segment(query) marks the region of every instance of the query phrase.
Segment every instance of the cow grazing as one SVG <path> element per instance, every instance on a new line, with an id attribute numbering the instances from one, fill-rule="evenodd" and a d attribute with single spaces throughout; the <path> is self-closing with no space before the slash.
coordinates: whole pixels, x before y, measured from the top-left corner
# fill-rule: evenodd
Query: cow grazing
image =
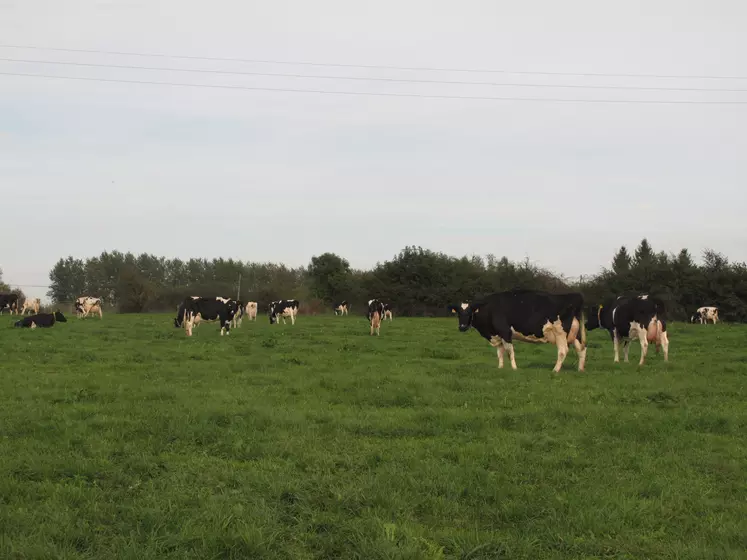
<path id="1" fill-rule="evenodd" d="M 256 321 L 257 317 L 257 313 L 258 307 L 257 302 L 251 302 L 251 301 L 246 304 L 245 308 L 245 312 L 247 317 L 249 321 Z"/>
<path id="2" fill-rule="evenodd" d="M 18 311 L 18 295 L 11 293 L 9 294 L 0 294 L 0 315 L 5 309 L 9 309 L 11 316 Z"/>
<path id="3" fill-rule="evenodd" d="M 102 302 L 101 298 L 82 296 L 75 300 L 75 308 L 78 318 L 85 318 L 91 313 L 98 313 L 100 318 L 103 318 L 102 306 Z"/>
<path id="4" fill-rule="evenodd" d="M 269 314 L 270 324 L 279 323 L 279 319 L 282 318 L 284 324 L 286 324 L 286 317 L 290 317 L 293 326 L 295 324 L 296 316 L 298 311 L 299 303 L 297 300 L 280 300 L 271 302 L 269 306 Z"/>
<path id="5" fill-rule="evenodd" d="M 701 324 L 708 324 L 709 321 L 715 324 L 719 321 L 718 308 L 713 306 L 705 306 L 697 309 L 691 318 L 692 323 L 698 322 Z"/>
<path id="6" fill-rule="evenodd" d="M 27 310 L 33 314 L 38 314 L 41 306 L 40 298 L 26 298 L 22 307 L 21 315 L 25 315 Z"/>
<path id="7" fill-rule="evenodd" d="M 624 344 L 624 360 L 628 363 L 629 345 L 631 340 L 638 339 L 641 345 L 641 357 L 638 365 L 644 365 L 649 343 L 655 343 L 657 354 L 661 346 L 664 354 L 664 360 L 668 362 L 668 353 L 669 343 L 666 328 L 665 312 L 663 302 L 657 298 L 643 294 L 635 296 L 622 296 L 591 309 L 586 326 L 589 331 L 598 328 L 606 329 L 612 338 L 614 347 L 614 362 L 619 362 L 619 343 L 621 339 Z"/>
<path id="8" fill-rule="evenodd" d="M 381 319 L 384 315 L 384 303 L 377 299 L 372 299 L 368 301 L 367 319 L 371 323 L 374 312 L 378 312 Z"/>
<path id="9" fill-rule="evenodd" d="M 338 303 L 335 304 L 333 308 L 334 310 L 335 315 L 348 315 L 348 302 L 344 300 L 342 302 Z"/>
<path id="10" fill-rule="evenodd" d="M 221 337 L 225 334 L 230 335 L 230 329 L 232 320 L 234 315 L 237 311 L 237 302 L 228 298 L 216 297 L 212 298 L 196 297 L 192 296 L 185 299 L 179 307 L 177 311 L 177 316 L 174 321 L 175 328 L 184 326 L 187 336 L 192 336 L 192 329 L 201 321 L 219 321 L 221 328 Z"/>
<path id="11" fill-rule="evenodd" d="M 385 322 L 388 318 L 391 322 L 393 318 L 392 310 L 390 304 L 384 304 L 384 310 L 382 318 Z"/>
<path id="12" fill-rule="evenodd" d="M 67 321 L 63 314 L 59 310 L 54 313 L 50 313 L 36 314 L 24 317 L 23 319 L 16 322 L 14 326 L 24 328 L 48 328 L 53 326 L 57 322 L 67 322 Z"/>
<path id="13" fill-rule="evenodd" d="M 513 344 L 514 339 L 526 342 L 555 344 L 557 348 L 557 360 L 553 371 L 558 373 L 568 352 L 569 343 L 573 345 L 579 357 L 578 371 L 584 371 L 586 356 L 586 332 L 583 319 L 583 297 L 580 293 L 557 294 L 531 290 L 514 290 L 509 292 L 494 293 L 479 301 L 449 307 L 459 317 L 459 331 L 466 332 L 473 326 L 492 346 L 497 348 L 498 367 L 502 368 L 504 364 L 504 352 L 507 352 L 513 369 L 517 369 Z"/>
<path id="14" fill-rule="evenodd" d="M 379 309 L 375 309 L 371 315 L 370 324 L 370 336 L 376 334 L 378 337 L 380 334 L 381 316 L 378 310 Z"/>

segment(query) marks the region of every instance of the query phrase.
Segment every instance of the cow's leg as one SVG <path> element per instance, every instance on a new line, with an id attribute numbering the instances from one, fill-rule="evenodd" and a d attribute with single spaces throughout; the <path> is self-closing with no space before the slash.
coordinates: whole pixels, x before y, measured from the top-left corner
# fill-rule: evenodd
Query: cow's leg
<path id="1" fill-rule="evenodd" d="M 557 348 L 557 360 L 553 372 L 557 373 L 559 372 L 568 353 L 568 346 L 567 335 L 564 331 L 560 322 L 561 321 L 556 321 L 553 325 L 553 329 L 555 336 L 555 340 Z"/>
<path id="2" fill-rule="evenodd" d="M 505 350 L 504 346 L 501 344 L 497 346 L 497 351 L 498 365 L 499 369 L 503 368 L 504 366 L 504 354 Z"/>
<path id="3" fill-rule="evenodd" d="M 623 342 L 624 362 L 627 363 L 629 362 L 630 339 L 625 339 Z"/>
<path id="4" fill-rule="evenodd" d="M 614 361 L 615 363 L 619 363 L 620 359 L 619 358 L 619 340 L 616 328 L 613 332 L 613 336 L 614 356 Z"/>
<path id="5" fill-rule="evenodd" d="M 515 357 L 514 345 L 510 342 L 503 340 L 502 344 L 508 354 L 510 361 L 512 369 L 516 371 L 517 367 Z"/>
<path id="6" fill-rule="evenodd" d="M 291 320 L 293 326 L 295 323 L 295 316 L 296 318 L 295 314 L 292 314 L 291 316 Z"/>
<path id="7" fill-rule="evenodd" d="M 661 331 L 659 338 L 659 343 L 663 350 L 664 360 L 668 362 L 668 350 L 669 346 L 668 335 L 666 331 Z"/>
<path id="8" fill-rule="evenodd" d="M 581 343 L 578 339 L 574 339 L 573 344 L 574 348 L 578 355 L 579 363 L 578 367 L 578 371 L 585 371 L 585 366 L 587 351 L 587 347 Z"/>
<path id="9" fill-rule="evenodd" d="M 648 336 L 647 329 L 640 328 L 638 332 L 639 341 L 641 346 L 641 357 L 639 362 L 639 366 L 642 366 L 644 364 L 648 349 Z"/>

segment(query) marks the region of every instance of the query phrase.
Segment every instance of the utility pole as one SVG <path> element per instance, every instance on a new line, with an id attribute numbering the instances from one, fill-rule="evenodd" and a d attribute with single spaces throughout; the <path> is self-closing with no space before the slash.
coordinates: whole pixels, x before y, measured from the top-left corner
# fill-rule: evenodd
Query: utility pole
<path id="1" fill-rule="evenodd" d="M 237 302 L 240 298 L 240 294 L 241 282 L 242 276 L 240 272 L 239 275 L 238 279 L 237 296 Z"/>

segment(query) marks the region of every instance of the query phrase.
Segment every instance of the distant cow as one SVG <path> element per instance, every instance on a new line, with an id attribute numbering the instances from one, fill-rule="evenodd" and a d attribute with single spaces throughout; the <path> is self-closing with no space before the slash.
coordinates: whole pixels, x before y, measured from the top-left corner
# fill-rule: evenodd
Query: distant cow
<path id="1" fill-rule="evenodd" d="M 701 324 L 707 324 L 709 321 L 715 324 L 719 321 L 718 308 L 713 306 L 705 306 L 697 309 L 691 318 L 692 323 L 698 322 Z"/>
<path id="2" fill-rule="evenodd" d="M 497 348 L 498 367 L 502 369 L 504 362 L 504 352 L 507 352 L 513 369 L 517 369 L 514 353 L 513 339 L 527 342 L 556 344 L 557 350 L 557 360 L 553 371 L 558 373 L 568 352 L 569 343 L 573 345 L 579 357 L 578 371 L 584 371 L 586 356 L 586 332 L 583 319 L 583 297 L 580 293 L 556 294 L 531 290 L 514 290 L 509 292 L 494 293 L 479 301 L 450 307 L 451 312 L 458 315 L 460 332 L 466 332 L 471 327 L 475 328 L 492 346 Z"/>
<path id="3" fill-rule="evenodd" d="M 237 310 L 237 302 L 228 298 L 216 297 L 212 298 L 196 297 L 192 296 L 185 299 L 179 307 L 177 311 L 177 316 L 174 321 L 175 328 L 184 326 L 187 336 L 192 336 L 193 327 L 201 321 L 219 321 L 221 328 L 221 337 L 225 334 L 230 334 L 230 328 L 233 317 Z"/>
<path id="4" fill-rule="evenodd" d="M 387 317 L 391 322 L 393 318 L 393 316 L 391 306 L 390 304 L 384 304 L 384 308 L 383 306 L 384 311 L 383 313 L 382 320 L 387 320 Z"/>
<path id="5" fill-rule="evenodd" d="M 18 311 L 18 295 L 11 293 L 9 294 L 0 294 L 0 315 L 5 309 L 9 309 L 11 316 Z"/>
<path id="6" fill-rule="evenodd" d="M 100 318 L 103 318 L 102 306 L 102 302 L 101 298 L 86 296 L 82 296 L 76 299 L 75 304 L 76 313 L 79 318 L 86 318 L 91 312 L 98 313 Z"/>
<path id="7" fill-rule="evenodd" d="M 371 314 L 370 325 L 370 336 L 375 334 L 379 337 L 380 333 L 381 317 L 378 309 L 374 309 L 373 313 Z"/>
<path id="8" fill-rule="evenodd" d="M 38 314 L 41 306 L 40 298 L 26 298 L 22 307 L 21 314 L 24 316 L 27 310 L 34 314 Z"/>
<path id="9" fill-rule="evenodd" d="M 270 324 L 279 323 L 279 318 L 282 318 L 284 324 L 286 324 L 285 317 L 290 317 L 293 325 L 295 324 L 296 317 L 298 310 L 299 304 L 298 300 L 280 300 L 271 302 L 269 309 L 269 314 Z"/>
<path id="10" fill-rule="evenodd" d="M 246 304 L 245 308 L 245 312 L 248 320 L 252 321 L 256 321 L 257 317 L 257 312 L 258 306 L 257 302 L 250 301 Z"/>
<path id="11" fill-rule="evenodd" d="M 348 315 L 348 302 L 344 300 L 342 302 L 338 303 L 335 304 L 333 308 L 334 310 L 335 315 Z"/>
<path id="12" fill-rule="evenodd" d="M 25 317 L 21 320 L 17 321 L 14 326 L 24 328 L 45 328 L 52 327 L 57 322 L 68 322 L 64 316 L 59 310 L 54 313 L 35 314 Z"/>
<path id="13" fill-rule="evenodd" d="M 605 328 L 612 338 L 614 347 L 614 362 L 619 362 L 619 341 L 623 339 L 624 347 L 624 360 L 628 363 L 629 345 L 631 340 L 638 339 L 641 345 L 641 357 L 638 365 L 644 365 L 649 343 L 655 343 L 657 354 L 661 346 L 664 354 L 664 360 L 668 362 L 668 352 L 669 344 L 666 326 L 664 305 L 662 301 L 646 294 L 634 296 L 620 296 L 616 299 L 605 302 L 590 311 L 586 329 Z"/>

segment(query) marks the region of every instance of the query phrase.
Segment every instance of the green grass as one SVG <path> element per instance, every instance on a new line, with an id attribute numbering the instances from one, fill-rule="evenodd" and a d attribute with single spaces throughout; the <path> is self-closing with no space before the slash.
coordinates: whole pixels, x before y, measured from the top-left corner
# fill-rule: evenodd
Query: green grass
<path id="1" fill-rule="evenodd" d="M 171 315 L 128 315 L 70 321 L 46 330 L 13 329 L 7 314 L 0 322 L 0 558 L 363 558 L 533 558 L 747 558 L 747 326 L 671 326 L 670 364 L 652 352 L 646 367 L 638 368 L 639 345 L 633 345 L 630 364 L 612 364 L 612 344 L 603 332 L 592 332 L 586 373 L 578 373 L 573 351 L 560 375 L 552 376 L 554 348 L 516 343 L 518 370 L 498 369 L 494 350 L 474 332 L 458 333 L 456 319 L 396 319 L 383 325 L 380 338 L 370 337 L 365 317 L 300 317 L 296 325 L 270 326 L 264 315 L 221 339 L 216 324 L 202 324 L 191 339 L 173 327 Z"/>

